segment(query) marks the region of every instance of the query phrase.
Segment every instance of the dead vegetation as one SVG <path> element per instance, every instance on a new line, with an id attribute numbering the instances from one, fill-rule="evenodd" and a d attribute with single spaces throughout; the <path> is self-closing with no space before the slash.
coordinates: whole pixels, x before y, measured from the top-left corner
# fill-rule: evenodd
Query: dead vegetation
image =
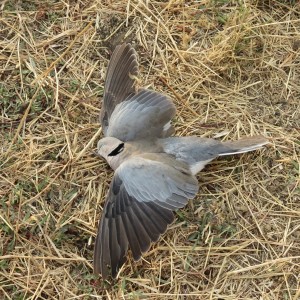
<path id="1" fill-rule="evenodd" d="M 181 1 L 121 1 L 3 0 L 0 5 L 0 101 L 1 105 L 0 200 L 0 299 L 189 299 L 300 299 L 300 189 L 299 185 L 300 111 L 300 6 L 298 1 L 229 1 L 225 0 Z M 196 200 L 177 213 L 176 221 L 138 264 L 129 259 L 121 271 L 117 280 L 104 282 L 92 275 L 92 251 L 98 222 L 112 172 L 105 163 L 92 154 L 101 133 L 98 118 L 107 62 L 115 45 L 124 41 L 133 42 L 139 54 L 141 78 L 140 84 L 168 94 L 175 100 L 178 112 L 174 121 L 179 135 L 198 135 L 231 139 L 260 133 L 269 137 L 272 145 L 264 150 L 232 158 L 216 160 L 199 175 L 200 193 Z"/>

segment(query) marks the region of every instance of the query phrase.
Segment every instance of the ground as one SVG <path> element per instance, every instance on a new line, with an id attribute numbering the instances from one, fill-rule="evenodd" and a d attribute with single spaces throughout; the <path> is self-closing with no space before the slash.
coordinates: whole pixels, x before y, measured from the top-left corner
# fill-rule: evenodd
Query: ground
<path id="1" fill-rule="evenodd" d="M 225 0 L 175 1 L 27 0 L 5 0 L 0 2 L 0 100 L 1 106 L 0 127 L 0 299 L 244 299 L 287 299 L 296 300 L 300 298 L 300 207 L 299 164 L 300 142 L 300 5 L 298 1 L 260 0 L 229 1 Z M 130 254 L 117 279 L 104 281 L 92 273 L 93 246 L 109 183 L 113 174 L 108 165 L 93 154 L 98 139 L 102 136 L 99 119 L 105 74 L 109 58 L 115 46 L 124 41 L 131 42 L 138 52 L 140 65 L 139 86 L 154 89 L 172 97 L 178 110 L 175 120 L 176 134 L 215 137 L 226 140 L 263 133 L 269 139 L 270 145 L 259 151 L 234 157 L 218 159 L 199 174 L 200 191 L 195 200 L 176 213 L 176 221 L 161 238 L 139 262 L 134 262 Z"/>

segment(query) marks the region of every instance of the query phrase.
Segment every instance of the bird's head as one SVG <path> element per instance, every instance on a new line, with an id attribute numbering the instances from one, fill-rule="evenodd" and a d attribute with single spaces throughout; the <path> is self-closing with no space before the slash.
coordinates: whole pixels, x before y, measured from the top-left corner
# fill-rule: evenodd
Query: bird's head
<path id="1" fill-rule="evenodd" d="M 123 142 L 116 138 L 112 137 L 107 137 L 100 139 L 97 145 L 97 154 L 105 159 L 110 165 L 114 170 L 114 162 L 118 159 L 119 155 L 124 149 L 125 145 L 124 142 Z"/>

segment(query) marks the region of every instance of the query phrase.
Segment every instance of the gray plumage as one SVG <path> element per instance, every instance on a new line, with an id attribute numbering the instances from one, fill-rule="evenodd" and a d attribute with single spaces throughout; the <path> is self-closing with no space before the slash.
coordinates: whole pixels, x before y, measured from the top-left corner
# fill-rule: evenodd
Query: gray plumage
<path id="1" fill-rule="evenodd" d="M 130 96 L 120 103 L 115 106 L 115 108 L 110 117 L 106 135 L 115 137 L 124 141 L 130 141 L 150 137 L 161 137 L 166 136 L 168 132 L 170 132 L 169 128 L 165 129 L 164 125 L 170 121 L 170 116 L 171 118 L 175 115 L 176 110 L 174 105 L 169 98 L 156 92 L 148 90 L 141 90 L 136 94 Z"/>
<path id="2" fill-rule="evenodd" d="M 116 47 L 109 64 L 107 73 L 103 103 L 100 118 L 105 137 L 98 142 L 98 154 L 104 158 L 115 171 L 107 197 L 97 235 L 94 252 L 94 273 L 101 273 L 104 279 L 110 274 L 114 277 L 125 261 L 127 252 L 130 247 L 134 259 L 139 260 L 143 252 L 148 250 L 152 242 L 157 241 L 174 219 L 172 211 L 181 208 L 187 204 L 188 200 L 194 198 L 198 191 L 198 183 L 195 175 L 209 162 L 219 156 L 237 154 L 258 149 L 269 142 L 262 136 L 248 137 L 237 141 L 223 142 L 212 139 L 192 136 L 188 137 L 172 137 L 173 129 L 170 123 L 176 112 L 175 106 L 170 98 L 166 96 L 153 91 L 144 89 L 136 90 L 135 79 L 138 73 L 138 65 L 135 51 L 128 43 Z"/>

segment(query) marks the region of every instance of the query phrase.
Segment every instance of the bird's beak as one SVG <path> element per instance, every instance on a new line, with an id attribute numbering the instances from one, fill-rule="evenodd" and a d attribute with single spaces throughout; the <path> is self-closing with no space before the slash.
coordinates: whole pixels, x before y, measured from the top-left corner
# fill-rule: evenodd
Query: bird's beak
<path id="1" fill-rule="evenodd" d="M 102 158 L 102 156 L 96 151 L 92 151 L 92 154 L 100 158 Z"/>

